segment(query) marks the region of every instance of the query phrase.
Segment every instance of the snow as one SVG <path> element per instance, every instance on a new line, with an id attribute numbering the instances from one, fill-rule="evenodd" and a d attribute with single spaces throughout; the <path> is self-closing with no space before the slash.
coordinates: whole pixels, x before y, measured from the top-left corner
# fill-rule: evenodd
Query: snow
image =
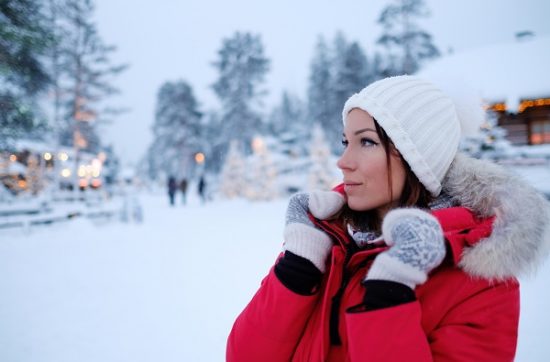
<path id="1" fill-rule="evenodd" d="M 224 361 L 226 339 L 234 320 L 255 292 L 280 250 L 286 200 L 267 202 L 251 202 L 238 200 L 201 204 L 194 194 L 190 195 L 187 206 L 169 207 L 167 195 L 143 194 L 140 198 L 144 211 L 144 224 L 111 223 L 99 225 L 83 219 L 67 223 L 23 231 L 0 231 L 0 360 L 8 362 L 113 361 Z M 518 361 L 544 361 L 550 351 L 550 315 L 546 306 L 550 296 L 546 281 L 550 279 L 550 264 L 546 263 L 535 278 L 522 280 L 521 313 Z"/>
<path id="2" fill-rule="evenodd" d="M 472 89 L 487 103 L 500 102 L 506 102 L 509 111 L 517 112 L 519 104 L 522 99 L 533 99 L 550 97 L 550 86 L 546 72 L 547 67 L 550 62 L 550 36 L 541 36 L 532 39 L 510 43 L 492 45 L 444 56 L 426 65 L 417 75 L 433 80 L 440 84 L 460 82 L 467 85 Z"/>

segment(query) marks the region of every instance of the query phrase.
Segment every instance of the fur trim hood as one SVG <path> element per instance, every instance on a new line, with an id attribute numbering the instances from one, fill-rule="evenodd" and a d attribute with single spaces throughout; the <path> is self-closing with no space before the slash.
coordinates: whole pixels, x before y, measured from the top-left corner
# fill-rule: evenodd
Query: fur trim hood
<path id="1" fill-rule="evenodd" d="M 550 203 L 537 191 L 520 177 L 489 161 L 478 160 L 458 153 L 443 181 L 443 191 L 453 198 L 455 202 L 470 209 L 481 217 L 496 215 L 491 236 L 465 250 L 459 264 L 461 268 L 471 275 L 488 279 L 501 280 L 512 277 L 520 277 L 534 271 L 542 262 L 550 250 Z"/>

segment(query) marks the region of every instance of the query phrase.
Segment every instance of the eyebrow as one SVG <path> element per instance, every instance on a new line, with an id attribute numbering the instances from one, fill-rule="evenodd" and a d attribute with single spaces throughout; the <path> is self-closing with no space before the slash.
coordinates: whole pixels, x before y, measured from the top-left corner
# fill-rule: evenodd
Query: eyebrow
<path id="1" fill-rule="evenodd" d="M 354 132 L 354 135 L 358 135 L 364 132 L 369 131 L 377 133 L 376 130 L 369 128 L 363 128 L 365 129 L 360 129 Z M 345 134 L 341 134 L 344 136 L 345 138 Z"/>

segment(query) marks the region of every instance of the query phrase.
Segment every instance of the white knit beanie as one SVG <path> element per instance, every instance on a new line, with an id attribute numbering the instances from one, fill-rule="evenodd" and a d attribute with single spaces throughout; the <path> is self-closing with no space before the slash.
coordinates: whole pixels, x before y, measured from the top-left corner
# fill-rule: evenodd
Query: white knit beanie
<path id="1" fill-rule="evenodd" d="M 342 112 L 344 123 L 349 112 L 356 107 L 369 113 L 385 131 L 420 181 L 432 195 L 437 196 L 441 190 L 441 183 L 457 152 L 462 132 L 459 112 L 456 105 L 451 98 L 433 84 L 414 76 L 405 75 L 382 79 L 371 84 L 348 99 Z M 481 123 L 478 113 L 474 118 L 473 123 Z M 481 109 L 480 105 L 471 104 L 471 106 Z M 472 117 L 471 113 L 462 117 Z"/>

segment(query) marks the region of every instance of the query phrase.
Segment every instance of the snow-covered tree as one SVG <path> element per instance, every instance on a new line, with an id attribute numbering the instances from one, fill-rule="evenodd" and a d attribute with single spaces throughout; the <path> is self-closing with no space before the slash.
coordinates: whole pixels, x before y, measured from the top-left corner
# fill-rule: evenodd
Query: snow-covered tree
<path id="1" fill-rule="evenodd" d="M 515 154 L 513 147 L 510 141 L 506 139 L 507 131 L 498 125 L 497 116 L 493 113 L 489 113 L 481 127 L 479 133 L 465 138 L 461 142 L 460 147 L 462 151 L 474 157 L 479 158 L 500 159 Z"/>
<path id="2" fill-rule="evenodd" d="M 247 198 L 254 200 L 273 200 L 277 195 L 277 171 L 272 159 L 270 151 L 262 137 L 255 137 L 252 144 L 253 154 L 247 158 L 247 172 L 246 176 L 247 180 L 247 186 L 244 191 Z"/>
<path id="3" fill-rule="evenodd" d="M 378 41 L 385 49 L 385 58 L 384 75 L 388 76 L 402 74 L 412 74 L 416 72 L 425 60 L 437 57 L 441 54 L 433 42 L 432 36 L 418 25 L 418 20 L 429 16 L 429 12 L 423 0 L 393 0 L 391 4 L 387 5 L 383 10 L 377 22 L 383 26 L 383 32 Z"/>
<path id="4" fill-rule="evenodd" d="M 239 148 L 240 148 L 239 142 L 235 141 L 231 141 L 225 162 L 221 172 L 219 189 L 222 195 L 226 198 L 232 198 L 239 197 L 245 194 L 246 185 L 245 164 L 245 160 Z"/>
<path id="5" fill-rule="evenodd" d="M 44 129 L 44 119 L 41 114 L 37 101 L 38 94 L 45 89 L 49 82 L 49 78 L 42 59 L 52 39 L 52 34 L 47 26 L 41 2 L 36 0 L 5 0 L 0 2 L 0 149 L 6 149 L 13 145 L 14 141 L 24 135 L 28 137 L 37 127 L 41 127 L 40 131 Z"/>
<path id="6" fill-rule="evenodd" d="M 149 151 L 150 174 L 162 173 L 164 176 L 187 177 L 194 166 L 194 154 L 201 151 L 201 114 L 198 109 L 198 103 L 189 84 L 183 81 L 165 82 L 158 91 L 156 108 L 153 129 L 154 139 Z"/>
<path id="7" fill-rule="evenodd" d="M 62 101 L 54 100 L 63 104 L 64 122 L 60 135 L 62 145 L 73 146 L 79 135 L 84 140 L 83 147 L 76 146 L 92 152 L 98 152 L 100 147 L 97 129 L 99 124 L 110 122 L 113 115 L 118 114 L 121 110 L 104 105 L 118 91 L 113 85 L 112 78 L 126 69 L 127 65 L 113 65 L 110 59 L 116 48 L 105 44 L 99 35 L 93 19 L 94 7 L 91 0 L 60 0 L 61 2 L 50 2 L 51 6 L 57 6 L 55 23 L 59 28 L 55 34 L 63 34 L 56 37 L 56 45 L 57 49 L 55 69 L 62 74 L 56 73 L 57 80 L 56 87 L 60 87 L 63 97 Z"/>
<path id="8" fill-rule="evenodd" d="M 332 56 L 324 38 L 321 35 L 318 39 L 310 67 L 310 71 L 308 89 L 308 116 L 312 124 L 317 124 L 328 131 L 333 130 L 335 126 L 333 117 L 334 113 L 334 109 L 332 99 L 333 95 L 332 64 Z"/>
<path id="9" fill-rule="evenodd" d="M 339 152 L 339 141 L 342 133 L 341 112 L 345 102 L 351 95 L 359 91 L 372 81 L 377 78 L 375 67 L 369 64 L 366 54 L 357 42 L 348 42 L 342 33 L 337 33 L 334 39 L 332 48 L 327 47 L 322 36 L 318 41 L 311 65 L 308 93 L 308 106 L 309 116 L 314 123 L 320 124 L 323 128 L 333 153 Z"/>
<path id="10" fill-rule="evenodd" d="M 279 104 L 275 106 L 270 115 L 269 120 L 269 133 L 279 141 L 278 151 L 294 156 L 305 156 L 308 150 L 307 147 L 310 137 L 311 121 L 307 116 L 303 102 L 296 96 L 284 91 Z"/>
<path id="11" fill-rule="evenodd" d="M 222 105 L 221 115 L 221 124 L 223 129 L 219 130 L 228 139 L 233 139 L 241 142 L 246 152 L 250 151 L 250 143 L 261 124 L 261 114 L 259 110 L 265 92 L 261 87 L 269 68 L 269 60 L 264 53 L 264 48 L 259 35 L 237 32 L 230 38 L 224 39 L 221 48 L 218 52 L 218 60 L 213 64 L 219 73 L 218 79 L 212 86 Z"/>
<path id="12" fill-rule="evenodd" d="M 374 72 L 370 65 L 364 52 L 360 45 L 356 42 L 353 42 L 347 46 L 341 60 L 340 66 L 336 71 L 336 94 L 340 95 L 340 106 L 343 107 L 344 102 L 353 94 L 359 91 L 371 82 L 374 77 Z"/>
<path id="13" fill-rule="evenodd" d="M 313 133 L 311 142 L 310 151 L 311 166 L 309 171 L 308 184 L 310 190 L 330 190 L 334 185 L 336 180 L 334 174 L 335 166 L 332 159 L 329 145 L 328 144 L 323 129 L 316 124 L 313 129 Z"/>
<path id="14" fill-rule="evenodd" d="M 342 109 L 346 101 L 350 96 L 364 88 L 369 83 L 374 79 L 374 70 L 370 68 L 367 58 L 361 47 L 357 42 L 347 43 L 337 39 L 335 49 L 334 78 L 333 111 L 332 122 L 333 120 L 332 128 L 327 129 L 327 136 L 333 153 L 337 153 L 340 149 L 340 140 L 342 131 L 341 114 Z"/>

